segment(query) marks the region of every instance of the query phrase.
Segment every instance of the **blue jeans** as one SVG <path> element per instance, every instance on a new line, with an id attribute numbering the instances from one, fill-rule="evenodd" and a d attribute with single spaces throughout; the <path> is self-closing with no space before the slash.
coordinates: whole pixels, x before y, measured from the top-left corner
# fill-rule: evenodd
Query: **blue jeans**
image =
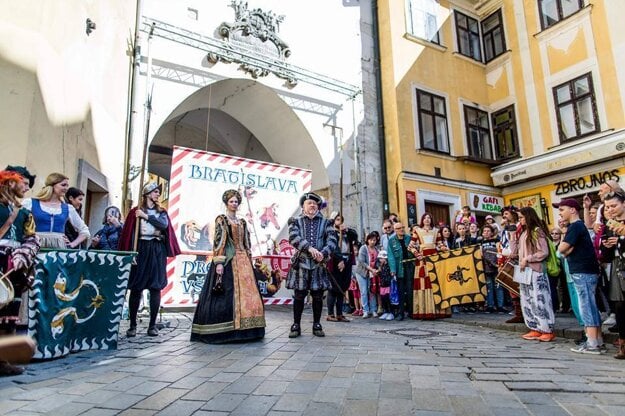
<path id="1" fill-rule="evenodd" d="M 577 293 L 579 304 L 579 312 L 585 327 L 601 327 L 601 319 L 595 298 L 595 292 L 599 276 L 598 274 L 578 273 L 572 273 L 570 275 Z"/>
<path id="2" fill-rule="evenodd" d="M 502 286 L 498 284 L 495 280 L 496 274 L 486 273 L 487 295 L 487 299 L 486 301 L 487 307 L 492 308 L 496 307 L 501 309 L 503 308 L 504 296 L 504 291 Z M 494 301 L 496 297 L 496 302 Z"/>
<path id="3" fill-rule="evenodd" d="M 377 312 L 377 300 L 376 295 L 370 293 L 370 279 L 362 276 L 356 273 L 356 275 L 361 295 L 361 299 L 362 307 L 364 312 L 372 313 Z"/>
<path id="4" fill-rule="evenodd" d="M 574 283 L 570 282 L 567 282 L 567 286 L 570 300 L 571 308 L 573 312 L 576 319 L 577 319 L 580 326 L 584 326 L 580 313 L 579 309 L 578 298 Z"/>

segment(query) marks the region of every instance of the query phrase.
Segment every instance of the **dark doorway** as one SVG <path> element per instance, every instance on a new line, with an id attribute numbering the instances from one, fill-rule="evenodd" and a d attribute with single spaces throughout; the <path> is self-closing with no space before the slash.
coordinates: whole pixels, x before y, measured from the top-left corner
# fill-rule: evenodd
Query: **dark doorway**
<path id="1" fill-rule="evenodd" d="M 441 204 L 425 201 L 424 205 L 425 207 L 425 212 L 432 214 L 434 224 L 438 226 L 440 224 L 450 224 L 450 220 L 449 205 Z"/>

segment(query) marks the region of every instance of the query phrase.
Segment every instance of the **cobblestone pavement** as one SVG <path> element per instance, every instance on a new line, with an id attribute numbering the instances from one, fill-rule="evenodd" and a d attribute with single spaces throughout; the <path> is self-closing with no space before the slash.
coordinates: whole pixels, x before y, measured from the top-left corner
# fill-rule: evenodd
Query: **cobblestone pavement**
<path id="1" fill-rule="evenodd" d="M 302 337 L 292 340 L 287 337 L 291 316 L 290 308 L 274 307 L 267 310 L 268 327 L 265 340 L 252 343 L 216 346 L 189 342 L 190 314 L 166 314 L 165 319 L 171 323 L 157 338 L 146 337 L 144 327 L 135 339 L 121 338 L 118 351 L 80 352 L 63 359 L 29 365 L 24 375 L 0 379 L 0 414 L 25 415 L 227 415 L 452 415 L 625 415 L 625 363 L 612 358 L 613 346 L 607 356 L 590 356 L 571 353 L 572 340 L 560 339 L 552 343 L 526 342 L 516 333 L 443 321 L 425 322 L 408 320 L 401 322 L 358 319 L 350 323 L 325 323 L 326 338 L 316 338 L 311 335 L 310 315 L 305 316 Z"/>

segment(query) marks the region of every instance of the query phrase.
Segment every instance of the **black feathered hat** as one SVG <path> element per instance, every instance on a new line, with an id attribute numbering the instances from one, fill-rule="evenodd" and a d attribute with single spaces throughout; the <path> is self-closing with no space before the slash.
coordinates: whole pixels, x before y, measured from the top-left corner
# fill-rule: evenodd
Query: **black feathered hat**
<path id="1" fill-rule="evenodd" d="M 308 200 L 312 200 L 317 203 L 317 204 L 321 209 L 321 205 L 323 201 L 323 198 L 317 194 L 312 192 L 308 192 L 303 194 L 300 198 L 299 203 L 300 203 L 300 207 L 303 207 L 305 201 Z"/>
<path id="2" fill-rule="evenodd" d="M 26 179 L 28 179 L 30 188 L 33 188 L 36 176 L 31 174 L 26 167 L 20 166 L 9 166 L 11 165 L 7 166 L 5 170 L 15 172 L 19 174 Z"/>

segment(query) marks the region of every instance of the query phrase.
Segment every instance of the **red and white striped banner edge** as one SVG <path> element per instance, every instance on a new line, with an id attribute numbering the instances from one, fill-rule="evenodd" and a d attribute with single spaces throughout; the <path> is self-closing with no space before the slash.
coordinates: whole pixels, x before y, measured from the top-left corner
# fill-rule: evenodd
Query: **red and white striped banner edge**
<path id="1" fill-rule="evenodd" d="M 187 306 L 190 307 L 193 305 L 197 304 L 197 300 L 191 304 L 191 299 L 188 298 L 177 301 L 171 296 L 170 296 L 162 302 L 165 307 Z M 290 305 L 294 302 L 292 298 L 263 298 L 263 303 L 266 305 Z"/>
<path id="2" fill-rule="evenodd" d="M 303 178 L 309 177 L 313 173 L 309 170 L 268 162 L 257 161 L 239 157 L 226 155 L 178 146 L 173 147 L 175 156 L 172 160 L 172 176 L 170 179 L 173 184 L 175 176 L 180 176 L 181 172 L 182 163 L 187 156 L 193 155 L 193 159 L 204 159 L 210 161 L 214 161 L 220 158 L 217 163 L 235 166 L 240 166 L 248 168 L 257 168 L 260 170 L 266 170 L 274 172 L 280 169 L 279 173 L 283 174 L 287 173 L 293 176 L 299 175 Z"/>

